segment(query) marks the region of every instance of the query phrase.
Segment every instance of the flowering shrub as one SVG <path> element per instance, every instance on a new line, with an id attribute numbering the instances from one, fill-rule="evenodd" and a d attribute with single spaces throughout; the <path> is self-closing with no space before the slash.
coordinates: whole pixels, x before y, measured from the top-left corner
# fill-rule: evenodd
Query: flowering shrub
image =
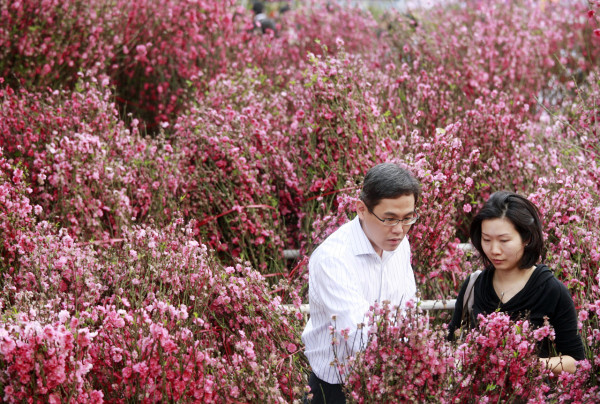
<path id="1" fill-rule="evenodd" d="M 136 120 L 129 128 L 120 120 L 109 91 L 98 89 L 99 85 L 92 81 L 81 84 L 80 90 L 75 92 L 50 91 L 33 94 L 23 89 L 16 93 L 9 87 L 2 93 L 0 115 L 0 147 L 5 148 L 6 158 L 27 168 L 28 178 L 23 178 L 31 184 L 33 198 L 43 209 L 42 218 L 51 220 L 68 229 L 70 233 L 88 238 L 103 239 L 119 236 L 121 227 L 135 221 L 144 222 L 152 215 L 154 222 L 169 222 L 173 210 L 178 208 L 178 194 L 182 192 L 178 174 L 172 160 L 178 159 L 168 141 L 163 138 L 148 140 L 141 136 Z"/>
<path id="2" fill-rule="evenodd" d="M 465 107 L 494 90 L 508 94 L 515 108 L 526 103 L 536 104 L 534 98 L 542 96 L 547 101 L 561 102 L 561 93 L 553 90 L 556 85 L 572 80 L 575 74 L 586 76 L 598 57 L 598 49 L 593 46 L 595 40 L 589 31 L 586 2 L 574 2 L 568 5 L 561 2 L 541 2 L 525 0 L 512 2 L 502 5 L 492 2 L 469 2 L 464 6 L 434 7 L 425 14 L 417 12 L 415 34 L 406 38 L 407 20 L 401 15 L 397 15 L 387 33 L 400 59 L 413 74 L 407 77 L 404 73 L 399 78 L 400 88 L 422 87 L 421 91 L 438 90 L 428 98 L 408 97 L 411 92 L 403 91 L 409 105 L 416 102 L 421 103 L 427 119 L 443 119 L 461 111 Z"/>
<path id="3" fill-rule="evenodd" d="M 26 1 L 0 3 L 0 305 L 5 351 L 0 352 L 1 391 L 5 400 L 117 401 L 294 402 L 304 392 L 306 363 L 301 351 L 302 315 L 284 310 L 282 301 L 299 306 L 306 290 L 306 258 L 316 244 L 351 217 L 362 176 L 375 162 L 392 161 L 408 166 L 423 184 L 420 215 L 410 234 L 414 268 L 423 298 L 455 298 L 458 285 L 478 264 L 458 246 L 468 241 L 470 218 L 493 191 L 506 188 L 526 195 L 541 208 L 548 242 L 547 263 L 574 295 L 587 354 L 575 374 L 552 379 L 546 392 L 532 357 L 529 327 L 506 324 L 502 316 L 492 317 L 461 346 L 445 345 L 439 328 L 413 313 L 401 318 L 381 308 L 373 319 L 373 345 L 356 359 L 365 369 L 352 376 L 356 401 L 392 396 L 428 400 L 491 400 L 519 398 L 580 402 L 597 400 L 600 368 L 599 188 L 598 109 L 599 3 L 521 0 L 510 2 L 468 1 L 405 14 L 389 11 L 378 20 L 365 11 L 323 1 L 298 4 L 277 19 L 277 36 L 251 33 L 251 13 L 231 1 L 43 1 Z M 51 367 L 66 373 L 44 386 L 36 384 Z M 298 262 L 285 262 L 283 251 L 289 247 L 302 251 Z M 411 351 L 411 360 L 393 366 L 389 355 Z M 458 360 L 461 372 L 451 371 L 458 352 L 474 360 Z M 509 376 L 500 365 L 507 362 L 517 370 Z M 15 365 L 20 358 L 32 358 L 25 369 Z M 430 339 L 443 349 L 432 353 Z M 410 390 L 395 380 L 412 382 Z"/>
<path id="4" fill-rule="evenodd" d="M 110 287 L 119 294 L 110 296 L 104 304 L 91 312 L 90 319 L 99 326 L 98 341 L 92 354 L 102 365 L 94 368 L 93 375 L 102 386 L 121 385 L 123 378 L 129 380 L 131 370 L 136 372 L 135 364 L 146 363 L 148 373 L 140 375 L 148 381 L 134 385 L 124 384 L 125 391 L 114 393 L 135 397 L 140 394 L 150 394 L 155 400 L 174 399 L 178 397 L 201 397 L 206 401 L 230 398 L 241 400 L 278 400 L 282 397 L 297 397 L 303 363 L 297 356 L 300 343 L 298 330 L 301 319 L 283 309 L 279 298 L 272 296 L 264 279 L 259 273 L 240 263 L 233 267 L 223 267 L 213 259 L 205 247 L 192 239 L 194 222 L 184 226 L 175 224 L 160 231 L 150 228 L 131 229 L 121 250 L 107 250 L 103 255 L 108 258 L 117 254 Z M 201 378 L 191 385 L 196 389 L 210 389 L 210 380 L 215 381 L 214 389 L 202 393 L 191 388 L 188 377 Z M 191 372 L 197 367 L 206 369 L 205 375 Z"/>
<path id="5" fill-rule="evenodd" d="M 88 310 L 101 301 L 102 295 L 106 293 L 107 286 L 103 281 L 104 262 L 98 260 L 91 246 L 80 246 L 64 231 L 57 232 L 48 222 L 43 221 L 23 235 L 27 241 L 23 246 L 16 261 L 17 267 L 8 272 L 5 277 L 2 291 L 0 291 L 0 302 L 2 306 L 25 312 L 34 309 L 46 318 L 50 318 L 54 313 L 64 310 L 75 312 Z"/>
<path id="6" fill-rule="evenodd" d="M 17 313 L 20 322 L 9 330 L 12 339 L 27 337 L 21 329 L 48 329 L 60 326 L 48 321 L 59 313 L 62 333 L 67 330 L 79 336 L 88 331 L 93 338 L 85 344 L 85 355 L 76 352 L 63 354 L 50 350 L 46 359 L 34 354 L 39 345 L 24 346 L 24 355 L 31 358 L 25 372 L 38 368 L 56 352 L 58 361 L 77 384 L 61 385 L 60 390 L 48 389 L 48 400 L 69 398 L 74 388 L 81 392 L 84 387 L 101 392 L 107 401 L 144 398 L 148 402 L 189 399 L 207 402 L 226 402 L 232 400 L 285 402 L 301 395 L 303 359 L 298 357 L 300 344 L 299 333 L 301 317 L 284 308 L 259 273 L 240 263 L 234 267 L 224 267 L 212 258 L 207 249 L 192 238 L 194 223 L 184 226 L 179 222 L 159 231 L 150 227 L 124 228 L 124 237 L 113 246 L 92 248 L 90 244 L 76 242 L 62 231 L 55 234 L 43 221 L 28 234 L 33 244 L 32 250 L 21 253 L 19 267 L 6 279 L 0 302 Z M 25 378 L 10 378 L 14 391 L 20 391 L 15 400 L 46 392 Z M 12 366 L 13 356 L 0 360 L 12 372 L 21 365 Z M 83 361 L 81 365 L 65 363 L 63 356 Z M 36 313 L 35 327 L 26 325 L 32 315 Z M 77 373 L 74 369 L 85 365 L 85 371 Z M 68 320 L 71 327 L 65 330 L 62 324 Z M 6 383 L 5 394 L 13 391 Z"/>
<path id="7" fill-rule="evenodd" d="M 91 2 L 85 3 L 73 1 L 62 2 L 54 0 L 42 2 L 25 1 L 0 4 L 0 42 L 1 46 L 0 67 L 0 76 L 6 78 L 10 84 L 22 85 L 28 88 L 42 88 L 58 84 L 73 87 L 78 79 L 77 73 L 81 71 L 85 72 L 89 70 L 96 74 L 101 73 L 103 64 L 107 63 L 113 53 L 113 45 L 104 41 L 104 35 L 109 26 L 104 14 L 109 10 L 99 2 Z"/>
<path id="8" fill-rule="evenodd" d="M 66 399 L 79 403 L 103 403 L 103 391 L 91 389 L 87 375 L 93 365 L 88 351 L 95 335 L 86 328 L 78 327 L 77 320 L 67 323 L 63 313 L 59 314 L 60 319 L 45 325 L 36 320 L 37 314 L 33 310 L 27 314 L 21 314 L 0 325 L 0 365 L 3 370 L 0 380 L 0 384 L 3 388 L 3 401 L 13 403 L 35 400 L 42 402 L 59 403 Z"/>
<path id="9" fill-rule="evenodd" d="M 472 198 L 486 185 L 482 184 L 490 170 L 478 168 L 480 153 L 478 149 L 472 149 L 468 156 L 462 153 L 464 145 L 458 134 L 463 128 L 460 122 L 445 129 L 437 129 L 435 135 L 428 137 L 422 136 L 416 131 L 412 133 L 408 143 L 421 145 L 417 150 L 421 150 L 409 160 L 409 167 L 414 167 L 415 173 L 422 185 L 422 194 L 418 209 L 422 219 L 411 229 L 410 238 L 412 245 L 418 246 L 413 254 L 413 263 L 418 270 L 417 274 L 430 290 L 435 290 L 435 298 L 443 298 L 458 288 L 458 284 L 469 272 L 469 266 L 465 265 L 464 252 L 457 247 L 460 241 L 457 236 L 457 231 L 465 217 L 472 209 Z M 439 282 L 440 279 L 451 277 L 451 282 Z M 444 290 L 448 285 L 451 290 Z"/>
<path id="10" fill-rule="evenodd" d="M 464 341 L 456 347 L 446 340 L 447 330 L 439 326 L 431 328 L 427 318 L 419 308 L 411 307 L 402 313 L 385 303 L 381 306 L 375 305 L 368 313 L 369 340 L 366 349 L 352 358 L 343 370 L 347 374 L 345 387 L 351 402 L 436 402 L 441 403 L 482 401 L 487 402 L 545 402 L 548 397 L 566 399 L 567 389 L 584 384 L 589 367 L 586 361 L 580 362 L 579 376 L 564 375 L 556 380 L 543 368 L 536 355 L 536 342 L 546 337 L 553 338 L 553 330 L 548 326 L 532 330 L 528 321 L 512 322 L 508 316 L 502 313 L 493 313 L 487 317 L 480 316 L 478 328 L 467 335 Z M 595 397 L 596 388 L 587 393 L 569 393 L 571 398 L 580 399 Z"/>
<path id="11" fill-rule="evenodd" d="M 488 401 L 529 401 L 544 402 L 548 388 L 542 381 L 549 371 L 543 371 L 542 366 L 535 354 L 536 350 L 535 342 L 553 334 L 553 330 L 548 326 L 533 330 L 528 321 L 511 322 L 509 316 L 503 313 L 492 313 L 488 317 L 480 316 L 478 328 L 467 335 L 464 343 L 459 346 L 456 352 L 457 370 L 452 395 L 458 402 L 467 401 L 474 397 L 483 397 Z"/>
<path id="12" fill-rule="evenodd" d="M 233 21 L 234 1 L 230 0 L 216 2 L 204 0 L 198 1 L 168 1 L 145 0 L 133 2 L 120 1 L 110 7 L 113 11 L 106 17 L 112 29 L 105 41 L 114 45 L 114 53 L 105 67 L 115 86 L 119 101 L 126 111 L 131 111 L 152 126 L 173 119 L 189 99 L 188 86 L 201 86 L 204 81 L 203 76 L 211 77 L 226 66 L 229 60 L 235 58 L 235 51 L 243 37 L 237 34 Z M 227 57 L 233 51 L 234 55 Z"/>
<path id="13" fill-rule="evenodd" d="M 576 374 L 563 373 L 559 375 L 557 379 L 550 383 L 551 390 L 546 397 L 547 401 L 583 403 L 592 402 L 597 402 L 600 397 L 600 389 L 598 385 L 597 373 L 587 360 L 578 362 Z"/>
<path id="14" fill-rule="evenodd" d="M 183 153 L 178 168 L 182 174 L 187 191 L 184 202 L 184 212 L 198 218 L 196 233 L 211 246 L 226 255 L 249 260 L 264 273 L 282 270 L 276 258 L 282 257 L 285 238 L 284 222 L 281 216 L 272 170 L 281 169 L 284 176 L 287 169 L 277 147 L 276 139 L 271 143 L 268 134 L 270 127 L 268 120 L 259 118 L 267 106 L 258 105 L 240 110 L 221 100 L 224 105 L 198 105 L 180 117 L 175 126 L 176 147 Z M 240 88 L 237 82 L 223 81 L 222 88 Z M 244 91 L 253 94 L 252 81 Z"/>
<path id="15" fill-rule="evenodd" d="M 543 140 L 539 142 L 545 146 L 545 154 L 549 156 L 548 167 L 539 176 L 537 188 L 531 197 L 538 205 L 543 213 L 547 231 L 548 245 L 548 261 L 564 279 L 572 291 L 577 307 L 580 311 L 580 328 L 591 354 L 591 375 L 598 374 L 600 362 L 600 335 L 598 331 L 600 324 L 597 307 L 597 298 L 600 291 L 600 279 L 597 274 L 597 269 L 600 264 L 600 255 L 598 233 L 599 214 L 598 199 L 600 192 L 597 142 L 592 140 L 598 137 L 598 112 L 595 106 L 600 98 L 600 94 L 597 81 L 598 74 L 597 70 L 590 75 L 588 87 L 579 91 L 578 99 L 580 103 L 574 105 L 562 114 L 558 114 L 551 119 L 547 116 L 534 130 Z M 557 143 L 554 139 L 564 139 L 574 146 L 566 148 L 563 143 Z M 598 386 L 600 381 L 597 377 L 592 379 L 591 384 Z"/>
<path id="16" fill-rule="evenodd" d="M 384 301 L 382 306 L 375 305 L 368 313 L 369 340 L 366 350 L 360 353 L 348 363 L 348 377 L 346 385 L 351 402 L 363 403 L 368 402 L 441 402 L 446 394 L 454 367 L 451 345 L 446 340 L 446 332 L 441 328 L 430 329 L 427 318 L 421 311 L 411 305 L 404 314 Z"/>
<path id="17" fill-rule="evenodd" d="M 3 234 L 0 246 L 0 258 L 5 266 L 14 265 L 16 256 L 26 250 L 30 244 L 26 238 L 27 230 L 33 226 L 35 222 L 34 214 L 42 213 L 39 205 L 33 206 L 28 196 L 32 191 L 24 179 L 25 173 L 22 166 L 20 168 L 12 164 L 5 158 L 3 148 L 0 148 L 0 230 Z"/>
<path id="18" fill-rule="evenodd" d="M 157 129 L 156 123 L 167 121 L 185 104 L 188 85 L 205 75 L 209 77 L 222 69 L 227 62 L 227 54 L 236 49 L 242 39 L 233 23 L 235 1 L 174 1 L 164 2 L 149 0 L 107 2 L 102 0 L 83 2 L 71 0 L 65 2 L 47 1 L 41 6 L 35 1 L 26 0 L 0 6 L 0 25 L 7 28 L 0 30 L 1 55 L 0 60 L 0 75 L 15 83 L 26 85 L 29 89 L 43 89 L 47 86 L 75 88 L 78 73 L 89 73 L 111 82 L 115 87 L 122 110 L 135 113 L 136 117 Z"/>

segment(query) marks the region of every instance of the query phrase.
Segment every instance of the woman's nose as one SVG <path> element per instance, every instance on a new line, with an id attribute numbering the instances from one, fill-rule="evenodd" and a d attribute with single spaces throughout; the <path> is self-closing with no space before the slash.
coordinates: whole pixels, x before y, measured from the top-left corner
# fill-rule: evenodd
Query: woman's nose
<path id="1" fill-rule="evenodd" d="M 492 242 L 490 246 L 490 252 L 493 254 L 499 254 L 500 252 L 500 246 L 498 242 Z"/>

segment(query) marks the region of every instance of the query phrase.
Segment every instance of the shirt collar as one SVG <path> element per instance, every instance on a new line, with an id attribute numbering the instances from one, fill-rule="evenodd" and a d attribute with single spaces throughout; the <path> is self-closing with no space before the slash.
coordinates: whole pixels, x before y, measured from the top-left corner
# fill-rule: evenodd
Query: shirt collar
<path id="1" fill-rule="evenodd" d="M 378 256 L 373 247 L 370 241 L 364 232 L 360 223 L 358 215 L 351 222 L 353 236 L 350 241 L 351 246 L 351 250 L 356 256 L 361 255 L 374 255 Z"/>

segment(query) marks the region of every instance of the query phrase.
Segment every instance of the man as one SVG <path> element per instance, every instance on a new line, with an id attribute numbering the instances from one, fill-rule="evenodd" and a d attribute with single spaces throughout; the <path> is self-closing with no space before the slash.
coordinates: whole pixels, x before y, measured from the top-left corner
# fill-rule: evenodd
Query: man
<path id="1" fill-rule="evenodd" d="M 253 3 L 252 9 L 255 15 L 254 18 L 254 25 L 255 29 L 259 29 L 263 34 L 267 33 L 267 30 L 271 30 L 276 35 L 276 26 L 275 21 L 267 16 L 264 12 L 264 6 L 261 1 L 257 1 Z"/>
<path id="2" fill-rule="evenodd" d="M 393 163 L 384 163 L 371 168 L 365 176 L 359 200 L 356 205 L 357 216 L 330 235 L 312 254 L 309 261 L 309 292 L 310 318 L 302 335 L 302 339 L 306 347 L 306 354 L 312 369 L 309 379 L 313 403 L 345 403 L 343 388 L 344 377 L 339 371 L 338 365 L 343 365 L 348 357 L 364 347 L 368 337 L 366 328 L 358 325 L 366 322 L 365 315 L 373 303 L 387 301 L 393 305 L 402 306 L 409 300 L 415 300 L 416 286 L 413 271 L 410 262 L 410 247 L 406 234 L 418 218 L 416 205 L 420 192 L 420 184 L 410 172 Z M 339 332 L 343 330 L 348 333 L 344 338 Z M 335 327 L 336 333 L 332 334 L 331 327 Z M 334 337 L 337 343 L 331 344 Z"/>

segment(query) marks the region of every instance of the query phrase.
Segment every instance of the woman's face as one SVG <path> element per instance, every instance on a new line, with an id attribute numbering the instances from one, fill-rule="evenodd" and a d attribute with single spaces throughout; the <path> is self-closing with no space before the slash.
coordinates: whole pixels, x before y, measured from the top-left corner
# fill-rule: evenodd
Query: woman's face
<path id="1" fill-rule="evenodd" d="M 482 231 L 481 242 L 482 248 L 486 256 L 491 262 L 497 270 L 502 270 L 507 271 L 519 269 L 519 265 L 524 253 L 525 244 L 512 222 L 505 218 L 497 218 L 482 221 Z"/>

